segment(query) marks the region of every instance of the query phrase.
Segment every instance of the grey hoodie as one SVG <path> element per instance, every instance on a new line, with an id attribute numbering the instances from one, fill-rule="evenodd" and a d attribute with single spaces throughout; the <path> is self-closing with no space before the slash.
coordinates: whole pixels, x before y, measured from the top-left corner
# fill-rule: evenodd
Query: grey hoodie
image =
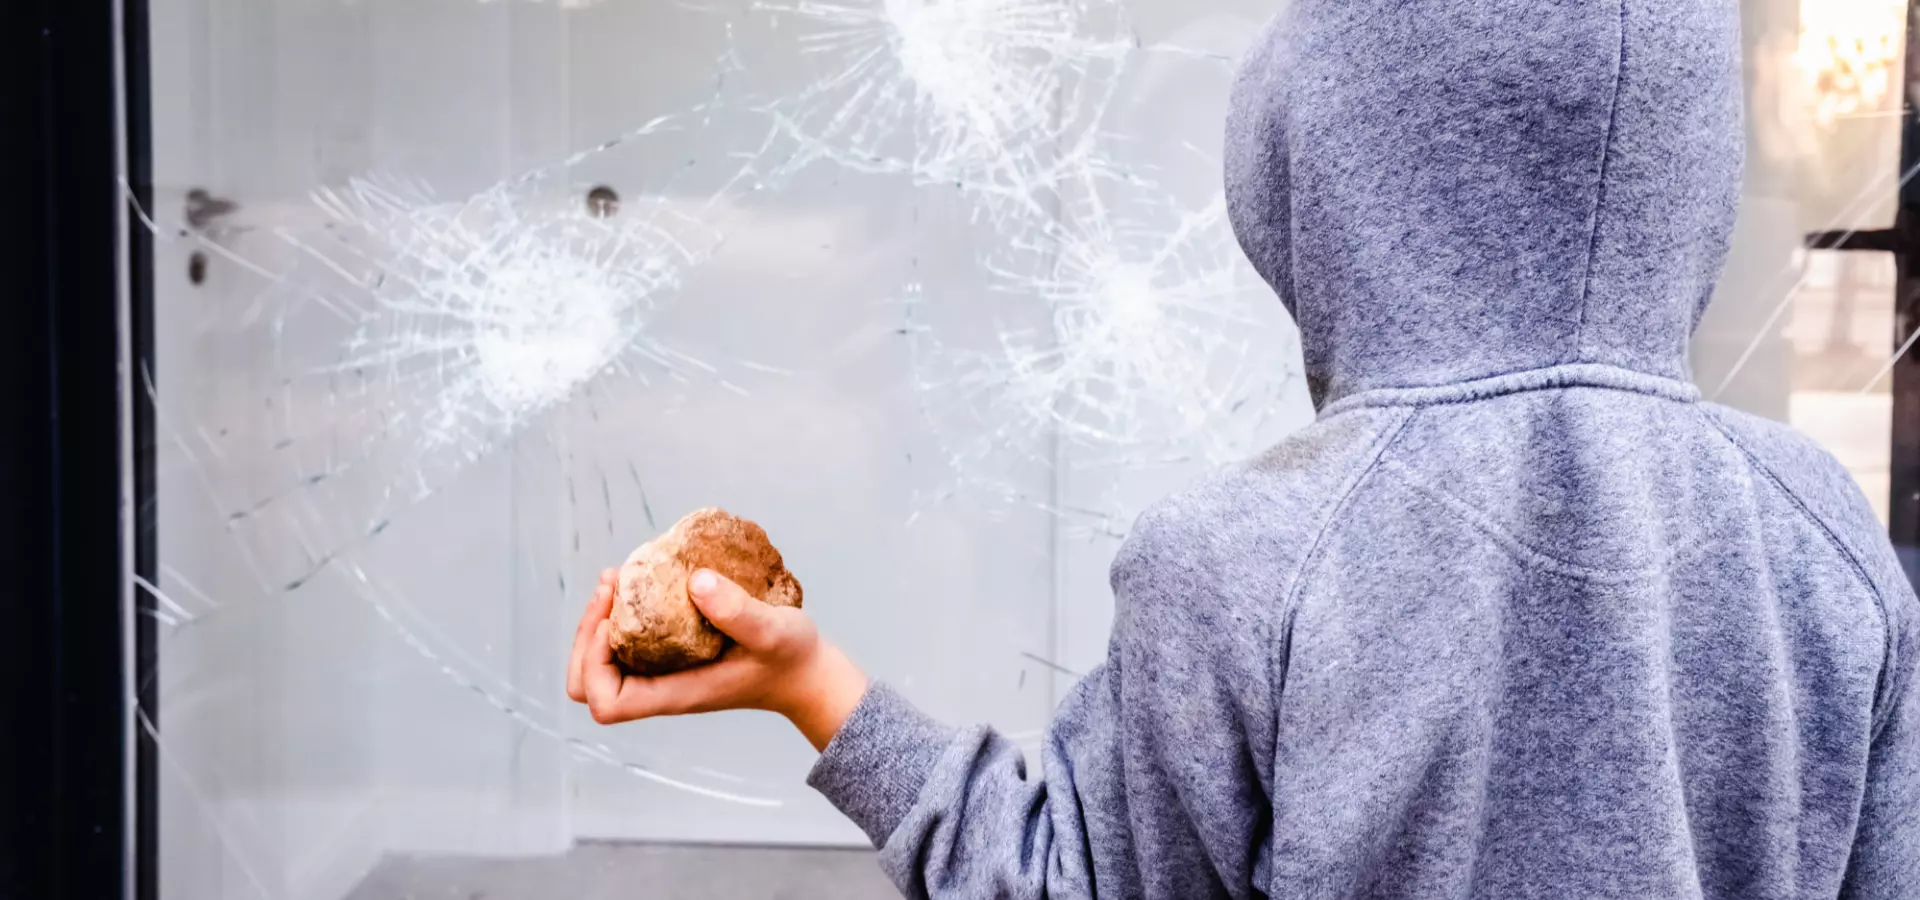
<path id="1" fill-rule="evenodd" d="M 1699 401 L 1685 351 L 1727 250 L 1742 161 L 1737 8 L 1729 0 L 1296 0 L 1255 42 L 1237 85 L 1228 136 L 1227 193 L 1241 243 L 1300 323 L 1309 373 L 1323 402 L 1317 422 L 1259 458 L 1159 503 L 1141 518 L 1111 568 L 1118 614 L 1108 657 L 1061 708 L 1032 774 L 1015 747 L 986 728 L 943 728 L 884 686 L 874 687 L 820 759 L 810 781 L 864 828 L 907 896 L 969 898 L 1842 898 L 1920 899 L 1920 608 L 1869 508 L 1839 465 L 1792 430 Z"/>

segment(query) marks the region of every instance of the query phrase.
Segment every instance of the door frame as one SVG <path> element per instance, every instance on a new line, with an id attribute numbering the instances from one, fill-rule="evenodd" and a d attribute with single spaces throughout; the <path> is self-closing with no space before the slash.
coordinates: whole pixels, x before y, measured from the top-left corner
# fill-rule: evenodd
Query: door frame
<path id="1" fill-rule="evenodd" d="M 0 329 L 0 429 L 0 491 L 8 500 L 0 525 L 0 594 L 10 598 L 7 627 L 0 628 L 0 715 L 12 725 L 0 795 L 0 896 L 156 898 L 153 746 L 136 726 L 135 714 L 152 694 L 151 675 L 154 625 L 131 590 L 136 573 L 151 575 L 153 563 L 151 414 L 129 389 L 128 373 L 142 365 L 151 318 L 149 235 L 129 226 L 127 196 L 141 197 L 146 161 L 146 0 L 20 0 L 0 6 L 6 76 L 0 79 L 0 121 L 6 121 L 15 180 L 4 190 L 7 233 L 0 246 L 11 306 L 8 328 Z"/>

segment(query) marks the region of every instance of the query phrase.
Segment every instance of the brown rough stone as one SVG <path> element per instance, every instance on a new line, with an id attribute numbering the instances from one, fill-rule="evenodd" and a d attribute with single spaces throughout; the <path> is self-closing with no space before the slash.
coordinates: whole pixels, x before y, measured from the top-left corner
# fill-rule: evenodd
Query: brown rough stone
<path id="1" fill-rule="evenodd" d="M 612 612 L 611 644 L 616 657 L 629 672 L 657 677 L 717 660 L 727 647 L 729 640 L 703 617 L 688 596 L 688 580 L 697 569 L 711 569 L 741 585 L 749 594 L 771 605 L 800 608 L 803 591 L 760 525 L 711 507 L 688 514 L 665 533 L 635 550 L 621 567 Z"/>

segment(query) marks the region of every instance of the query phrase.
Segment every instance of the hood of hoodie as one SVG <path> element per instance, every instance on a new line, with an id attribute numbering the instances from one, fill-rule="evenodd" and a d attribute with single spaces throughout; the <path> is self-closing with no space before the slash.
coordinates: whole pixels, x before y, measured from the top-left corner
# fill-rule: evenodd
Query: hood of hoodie
<path id="1" fill-rule="evenodd" d="M 1743 154 L 1739 15 L 1734 0 L 1677 3 L 1667 0 L 1292 0 L 1254 42 L 1235 81 L 1225 156 L 1227 204 L 1241 246 L 1296 319 L 1315 403 L 1372 389 L 1438 386 L 1563 365 L 1603 365 L 1688 381 L 1687 345 L 1724 263 L 1738 200 Z"/>

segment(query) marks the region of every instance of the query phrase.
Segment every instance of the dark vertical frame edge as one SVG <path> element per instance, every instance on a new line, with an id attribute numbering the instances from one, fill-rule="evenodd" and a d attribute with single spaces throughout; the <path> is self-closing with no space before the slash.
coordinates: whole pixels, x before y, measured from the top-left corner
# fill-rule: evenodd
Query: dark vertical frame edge
<path id="1" fill-rule="evenodd" d="M 1890 473 L 1890 536 L 1910 580 L 1920 585 L 1920 357 L 1905 351 L 1893 361 L 1891 374 L 1892 406 Z M 1899 189 L 1898 216 L 1893 231 L 1896 267 L 1895 328 L 1889 352 L 1904 351 L 1920 325 L 1920 183 L 1905 177 Z M 1900 171 L 1904 176 L 1920 164 L 1920 57 L 1913 41 L 1920 33 L 1920 4 L 1908 3 L 1906 57 L 1903 61 Z"/>
<path id="2" fill-rule="evenodd" d="M 139 801 L 153 783 L 130 758 L 135 658 L 142 652 L 133 622 L 145 618 L 123 603 L 137 557 L 152 566 L 151 508 L 130 501 L 136 481 L 152 488 L 150 440 L 134 440 L 126 364 L 132 328 L 122 301 L 151 276 L 135 267 L 142 248 L 126 246 L 122 165 L 145 160 L 146 123 L 122 129 L 122 91 L 147 80 L 144 69 L 122 68 L 122 26 L 140 31 L 137 52 L 144 53 L 145 20 L 123 20 L 121 0 L 13 0 L 0 5 L 0 118 L 14 177 L 0 197 L 0 269 L 7 273 L 8 326 L 0 330 L 0 490 L 8 501 L 0 515 L 0 594 L 7 606 L 6 626 L 0 628 L 0 721 L 6 722 L 5 764 L 0 774 L 0 898 L 116 898 L 155 895 L 139 858 L 152 844 L 152 803 Z M 132 472 L 126 447 L 145 446 L 148 472 Z M 145 551 L 127 545 L 135 534 L 144 534 Z M 149 297 L 136 313 L 151 325 Z"/>
<path id="3" fill-rule="evenodd" d="M 127 196 L 123 198 L 126 251 L 124 255 L 129 359 L 122 373 L 122 390 L 132 439 L 122 444 L 131 455 L 129 462 L 131 564 L 140 584 L 159 585 L 157 460 L 154 262 L 154 235 L 146 224 L 147 212 L 153 209 L 153 163 L 149 0 L 120 0 L 121 127 Z M 134 900 L 159 900 L 159 812 L 158 795 L 159 661 L 157 598 L 142 588 L 129 593 L 134 612 L 131 618 L 133 707 L 131 714 L 130 852 L 129 869 Z"/>

